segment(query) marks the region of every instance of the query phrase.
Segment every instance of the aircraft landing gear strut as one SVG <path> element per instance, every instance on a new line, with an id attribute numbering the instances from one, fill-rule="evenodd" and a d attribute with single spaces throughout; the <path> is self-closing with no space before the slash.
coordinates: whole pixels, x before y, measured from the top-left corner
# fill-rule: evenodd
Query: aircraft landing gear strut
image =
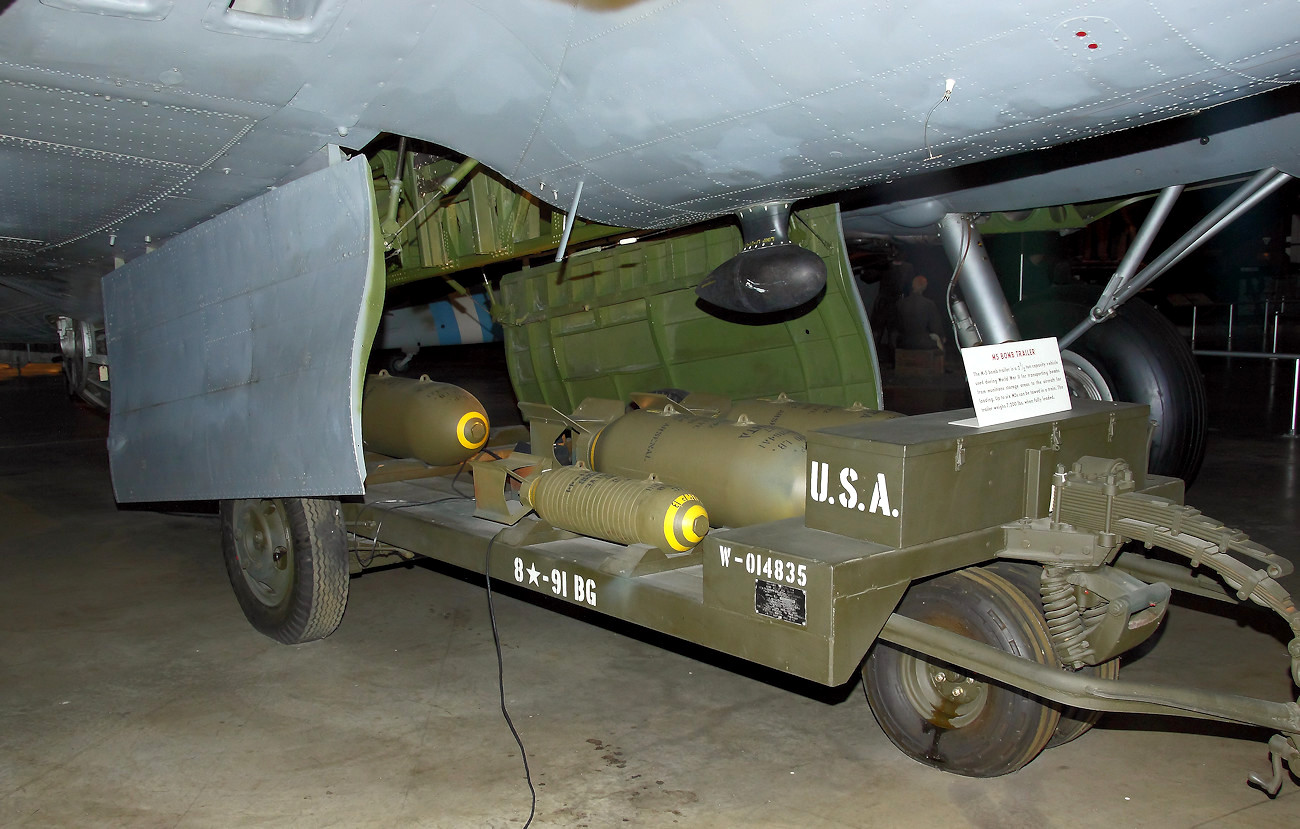
<path id="1" fill-rule="evenodd" d="M 1036 337 L 1058 335 L 1072 396 L 1146 403 L 1156 424 L 1151 453 L 1151 471 L 1192 480 L 1199 469 L 1204 452 L 1207 406 L 1204 388 L 1191 350 L 1174 328 L 1153 309 L 1138 302 L 1122 307 L 1153 281 L 1292 178 L 1272 167 L 1259 171 L 1144 268 L 1140 266 L 1185 186 L 1176 184 L 1162 190 L 1101 295 L 1076 288 L 1020 304 L 1013 313 L 991 264 L 979 233 L 968 215 L 946 214 L 939 223 L 940 236 L 954 271 L 947 302 L 957 329 L 973 324 L 978 335 L 962 338 L 963 344 L 991 344 Z M 963 319 L 965 307 L 969 307 L 969 319 Z"/>

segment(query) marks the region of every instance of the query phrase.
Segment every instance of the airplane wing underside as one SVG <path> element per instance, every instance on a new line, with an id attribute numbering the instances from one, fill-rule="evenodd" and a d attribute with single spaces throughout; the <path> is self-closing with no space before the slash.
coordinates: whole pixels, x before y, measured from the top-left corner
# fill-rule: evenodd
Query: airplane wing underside
<path id="1" fill-rule="evenodd" d="M 1229 0 L 1082 0 L 1065 4 L 829 1 L 811 3 L 515 0 L 511 2 L 360 0 L 15 0 L 0 17 L 0 276 L 43 288 L 31 314 L 93 304 L 93 282 L 115 265 L 307 169 L 328 142 L 358 150 L 382 131 L 427 140 L 473 157 L 541 199 L 567 210 L 581 184 L 580 215 L 614 226 L 657 227 L 685 225 L 753 203 L 797 198 L 913 177 L 1139 126 L 1277 89 L 1300 79 L 1300 7 L 1292 0 L 1260 0 L 1246 9 Z M 1241 172 L 1230 159 L 1205 176 Z"/>

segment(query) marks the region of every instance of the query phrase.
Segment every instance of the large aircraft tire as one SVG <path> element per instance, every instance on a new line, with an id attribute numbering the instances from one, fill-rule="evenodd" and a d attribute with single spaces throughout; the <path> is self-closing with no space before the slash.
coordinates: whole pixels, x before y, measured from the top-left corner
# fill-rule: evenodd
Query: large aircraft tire
<path id="1" fill-rule="evenodd" d="M 1196 477 L 1204 457 L 1208 417 L 1208 404 L 1202 376 L 1189 346 L 1170 323 L 1152 307 L 1135 299 L 1122 304 L 1113 318 L 1093 327 L 1063 353 L 1072 395 L 1147 404 L 1156 425 L 1148 466 L 1153 473 L 1178 477 L 1190 483 Z M 1083 296 L 1031 300 L 1016 307 L 1015 316 L 1025 339 L 1062 335 L 1088 315 L 1091 306 Z"/>
<path id="2" fill-rule="evenodd" d="M 82 370 L 80 364 L 77 360 L 72 360 L 64 359 L 62 366 L 62 374 L 65 384 L 65 390 L 69 399 L 74 401 L 79 399 L 78 390 L 81 385 L 80 374 Z"/>
<path id="3" fill-rule="evenodd" d="M 227 573 L 242 611 L 256 630 L 284 644 L 298 644 L 324 638 L 337 629 L 346 607 L 349 585 L 346 533 L 337 499 L 285 498 L 223 501 L 221 507 L 223 552 Z"/>
<path id="4" fill-rule="evenodd" d="M 984 568 L 1001 576 L 1026 595 L 1030 602 L 1036 605 L 1042 616 L 1041 588 L 1040 590 L 1042 568 L 1034 563 L 1003 560 L 992 563 Z M 1098 711 L 1067 706 L 1059 706 L 1061 717 L 1053 735 L 1046 747 L 1050 749 L 1069 742 L 1089 731 L 1102 715 Z M 1116 657 L 1097 666 L 1084 666 L 1079 673 L 1107 680 L 1119 679 L 1120 659 Z"/>
<path id="5" fill-rule="evenodd" d="M 60 348 L 63 355 L 61 362 L 62 375 L 64 379 L 66 392 L 70 400 L 78 400 L 80 391 L 85 381 L 85 370 L 84 323 L 69 320 L 68 323 L 71 327 L 71 333 L 65 333 L 61 317 L 60 332 Z"/>
<path id="6" fill-rule="evenodd" d="M 1014 772 L 1034 758 L 1052 739 L 1059 719 L 1059 711 L 1012 687 L 964 675 L 952 666 L 881 641 L 876 642 L 862 669 L 866 697 L 882 730 L 899 749 L 921 763 L 965 776 L 990 777 Z M 1018 588 L 987 570 L 977 568 L 954 572 L 911 586 L 896 612 L 1044 664 L 1056 664 L 1046 624 Z"/>

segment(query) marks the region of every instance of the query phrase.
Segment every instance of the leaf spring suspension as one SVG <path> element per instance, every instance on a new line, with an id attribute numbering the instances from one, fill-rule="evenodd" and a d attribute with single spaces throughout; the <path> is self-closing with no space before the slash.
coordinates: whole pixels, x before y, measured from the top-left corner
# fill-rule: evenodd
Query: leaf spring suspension
<path id="1" fill-rule="evenodd" d="M 1080 529 L 1113 534 L 1142 542 L 1149 550 L 1153 545 L 1188 558 L 1190 568 L 1207 567 L 1219 575 L 1240 601 L 1250 601 L 1273 610 L 1289 624 L 1293 637 L 1288 646 L 1293 682 L 1300 687 L 1300 613 L 1291 594 L 1276 580 L 1293 572 L 1292 563 L 1250 539 L 1245 533 L 1228 527 L 1194 509 L 1157 497 L 1135 492 L 1132 471 L 1124 461 L 1083 457 L 1066 476 L 1058 476 L 1053 495 L 1057 519 Z M 1269 741 L 1271 776 L 1250 775 L 1250 781 L 1273 796 L 1281 789 L 1283 762 L 1295 768 L 1300 762 L 1297 733 L 1277 734 Z M 1047 599 L 1047 575 L 1045 570 L 1043 597 Z"/>

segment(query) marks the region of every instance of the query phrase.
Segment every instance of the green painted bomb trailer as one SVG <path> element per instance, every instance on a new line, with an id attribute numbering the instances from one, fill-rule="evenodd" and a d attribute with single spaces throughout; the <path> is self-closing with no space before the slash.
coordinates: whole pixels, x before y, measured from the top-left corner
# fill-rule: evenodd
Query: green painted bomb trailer
<path id="1" fill-rule="evenodd" d="M 621 243 L 630 232 L 568 220 L 462 159 L 380 157 L 341 162 L 242 206 L 124 267 L 105 281 L 108 344 L 115 370 L 110 448 L 118 500 L 220 498 L 226 568 L 245 615 L 259 631 L 287 644 L 327 637 L 343 619 L 351 571 L 422 556 L 830 687 L 861 679 L 881 729 L 909 757 L 954 773 L 987 777 L 1017 770 L 1046 747 L 1080 737 L 1103 711 L 1196 717 L 1270 728 L 1271 771 L 1251 779 L 1274 794 L 1299 756 L 1300 704 L 1120 679 L 1119 660 L 1158 629 L 1174 591 L 1268 607 L 1291 628 L 1290 673 L 1300 683 L 1300 611 L 1280 583 L 1291 563 L 1183 503 L 1183 481 L 1148 468 L 1149 449 L 1167 427 L 1146 405 L 1077 398 L 1069 411 L 987 427 L 968 425 L 969 410 L 896 417 L 884 411 L 874 346 L 849 264 L 837 204 L 794 211 L 788 239 L 824 263 L 826 286 L 809 304 L 756 317 L 723 312 L 697 300 L 696 285 L 747 247 L 736 225 L 723 223 Z M 491 309 L 503 329 L 511 383 L 529 424 L 490 431 L 478 400 L 434 382 L 364 375 L 385 287 L 440 277 L 455 291 L 491 265 Z M 286 254 L 221 297 L 197 278 L 199 317 L 167 314 L 155 301 L 158 281 L 217 268 L 244 274 L 227 240 L 266 233 Z M 160 382 L 148 366 L 155 354 L 184 355 L 197 330 L 207 339 L 191 348 L 208 356 L 191 388 Z M 299 421 L 303 399 L 313 400 L 314 429 L 265 429 L 291 411 Z M 294 244 L 322 233 L 336 246 L 313 265 Z M 274 375 L 257 373 L 287 349 L 306 357 Z M 315 307 L 286 315 L 264 297 L 287 295 Z M 346 461 L 318 471 L 309 464 L 324 456 Z M 170 438 L 163 419 L 192 427 Z"/>

